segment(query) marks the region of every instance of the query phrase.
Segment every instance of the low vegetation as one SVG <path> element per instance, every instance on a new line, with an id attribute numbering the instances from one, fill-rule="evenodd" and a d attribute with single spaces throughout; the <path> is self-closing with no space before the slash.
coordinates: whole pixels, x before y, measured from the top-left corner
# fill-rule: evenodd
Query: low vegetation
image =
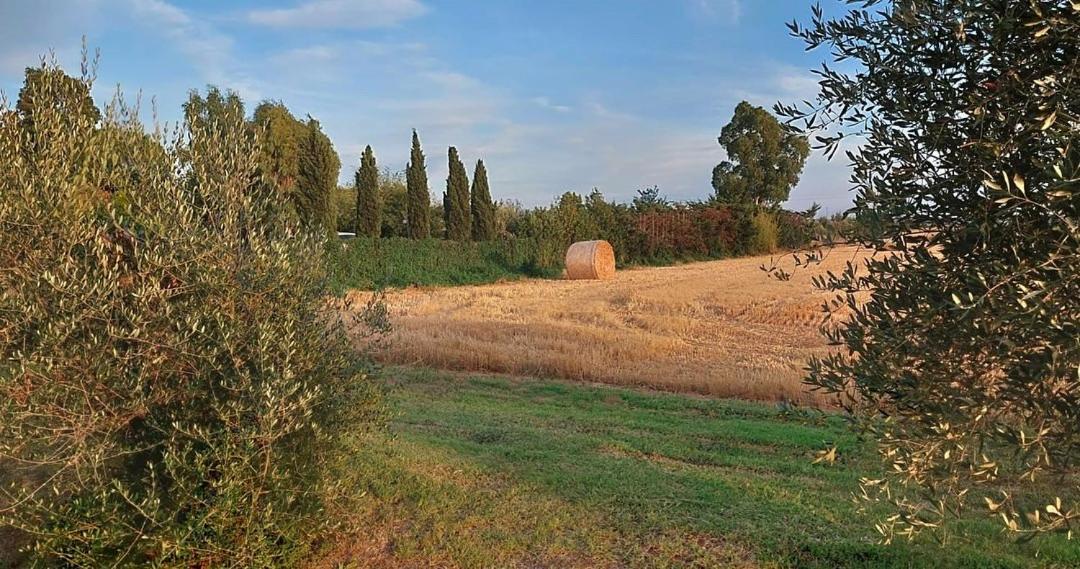
<path id="1" fill-rule="evenodd" d="M 863 510 L 849 496 L 861 477 L 876 476 L 880 467 L 870 442 L 853 435 L 840 416 L 791 412 L 774 406 L 547 381 L 460 375 L 392 368 L 385 372 L 392 382 L 388 397 L 395 416 L 386 435 L 358 438 L 358 448 L 345 457 L 342 469 L 351 474 L 345 483 L 361 496 L 347 513 L 369 523 L 361 533 L 336 535 L 309 567 L 572 567 L 935 568 L 985 568 L 1074 567 L 1080 564 L 1080 551 L 1062 535 L 1020 545 L 1003 538 L 992 521 L 966 519 L 967 538 L 955 538 L 943 548 L 934 543 L 881 545 L 873 524 L 881 510 Z M 833 462 L 823 450 L 837 448 Z"/>
<path id="2" fill-rule="evenodd" d="M 512 239 L 484 242 L 456 242 L 436 239 L 412 240 L 401 238 L 357 238 L 330 245 L 333 287 L 339 294 L 351 289 L 369 290 L 413 286 L 447 286 L 486 283 L 530 277 L 548 277 L 558 275 L 556 268 L 540 266 L 537 261 L 534 242 L 522 239 Z"/>
<path id="3" fill-rule="evenodd" d="M 612 242 L 620 268 L 664 265 L 790 250 L 805 246 L 816 236 L 824 234 L 822 226 L 812 215 L 758 208 L 702 204 L 666 204 L 648 208 L 607 202 L 597 191 L 584 200 L 574 193 L 566 193 L 555 206 L 526 211 L 511 209 L 504 215 L 501 238 L 486 241 L 414 240 L 400 236 L 408 227 L 384 221 L 383 238 L 359 237 L 331 249 L 336 290 L 390 287 L 475 284 L 525 277 L 557 276 L 562 274 L 566 249 L 575 241 L 602 239 Z M 405 188 L 392 181 L 398 193 L 403 197 Z M 393 199 L 395 206 L 404 207 L 404 200 Z"/>

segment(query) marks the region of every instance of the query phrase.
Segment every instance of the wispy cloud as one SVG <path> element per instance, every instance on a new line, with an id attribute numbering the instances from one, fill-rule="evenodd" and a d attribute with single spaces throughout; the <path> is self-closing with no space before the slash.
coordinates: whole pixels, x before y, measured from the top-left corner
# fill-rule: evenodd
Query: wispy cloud
<path id="1" fill-rule="evenodd" d="M 696 15 L 711 18 L 721 18 L 734 25 L 740 21 L 742 14 L 742 7 L 741 0 L 688 0 L 690 7 Z"/>
<path id="2" fill-rule="evenodd" d="M 277 27 L 300 28 L 330 28 L 359 29 L 392 26 L 427 13 L 428 8 L 418 0 L 310 0 L 291 8 L 255 10 L 248 13 L 248 20 L 256 24 Z"/>
<path id="3" fill-rule="evenodd" d="M 539 97 L 534 97 L 531 102 L 542 108 L 562 113 L 569 113 L 572 109 L 570 106 L 552 103 L 548 97 L 541 96 Z"/>
<path id="4" fill-rule="evenodd" d="M 237 90 L 245 99 L 258 100 L 261 94 L 255 83 L 243 74 L 233 60 L 233 39 L 207 22 L 196 18 L 184 10 L 164 0 L 129 0 L 135 20 L 167 38 L 175 48 L 189 59 L 204 81 Z"/>
<path id="5" fill-rule="evenodd" d="M 25 67 L 38 65 L 41 56 L 54 49 L 63 61 L 78 57 L 80 36 L 96 28 L 99 22 L 103 3 L 99 0 L 41 0 L 33 2 L 21 2 L 0 0 L 0 75 L 21 76 Z"/>

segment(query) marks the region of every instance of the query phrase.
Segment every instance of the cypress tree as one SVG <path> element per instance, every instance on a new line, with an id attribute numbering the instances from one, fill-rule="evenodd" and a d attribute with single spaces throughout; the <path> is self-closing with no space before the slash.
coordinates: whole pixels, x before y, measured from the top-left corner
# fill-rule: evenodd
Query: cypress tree
<path id="1" fill-rule="evenodd" d="M 361 164 L 355 175 L 357 195 L 356 210 L 356 236 L 379 237 L 381 232 L 381 206 L 378 188 L 378 174 L 376 160 L 372 149 L 369 144 L 362 153 Z"/>
<path id="2" fill-rule="evenodd" d="M 430 197 L 424 156 L 417 133 L 413 129 L 411 156 L 406 170 L 407 198 L 406 217 L 409 237 L 413 239 L 427 239 L 430 235 Z"/>
<path id="3" fill-rule="evenodd" d="M 451 204 L 449 191 L 444 191 L 442 199 L 443 234 L 444 239 L 450 239 L 450 218 Z"/>
<path id="4" fill-rule="evenodd" d="M 318 121 L 309 118 L 306 127 L 306 132 L 301 142 L 299 150 L 298 179 L 294 202 L 301 221 L 310 226 L 321 226 L 329 230 L 333 229 L 334 214 L 331 199 L 331 193 L 336 187 L 341 164 L 329 138 L 323 133 Z"/>
<path id="5" fill-rule="evenodd" d="M 459 241 L 468 241 L 471 236 L 471 219 L 469 189 L 469 184 L 466 171 L 460 159 L 456 148 L 450 146 L 448 156 L 449 174 L 447 180 L 447 190 L 444 200 L 447 225 L 446 234 L 448 239 Z"/>
<path id="6" fill-rule="evenodd" d="M 486 169 L 482 159 L 477 161 L 472 184 L 471 197 L 472 235 L 473 241 L 487 241 L 492 240 L 496 237 L 495 216 L 495 207 L 491 197 Z"/>

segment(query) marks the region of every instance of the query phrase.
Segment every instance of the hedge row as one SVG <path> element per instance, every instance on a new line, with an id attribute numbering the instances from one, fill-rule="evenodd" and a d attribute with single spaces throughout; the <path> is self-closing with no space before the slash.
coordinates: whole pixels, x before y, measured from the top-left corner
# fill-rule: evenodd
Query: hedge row
<path id="1" fill-rule="evenodd" d="M 333 262 L 333 288 L 339 292 L 352 288 L 360 289 L 391 288 L 410 286 L 475 284 L 525 277 L 555 277 L 563 271 L 563 253 L 571 242 L 590 239 L 606 239 L 614 245 L 620 267 L 639 265 L 663 265 L 681 262 L 768 253 L 803 246 L 810 241 L 810 224 L 804 216 L 790 212 L 727 206 L 681 206 L 660 210 L 641 212 L 613 207 L 605 212 L 592 211 L 584 204 L 530 211 L 513 228 L 518 235 L 507 231 L 500 239 L 486 242 L 461 242 L 437 239 L 413 240 L 402 238 L 356 238 L 331 245 Z"/>

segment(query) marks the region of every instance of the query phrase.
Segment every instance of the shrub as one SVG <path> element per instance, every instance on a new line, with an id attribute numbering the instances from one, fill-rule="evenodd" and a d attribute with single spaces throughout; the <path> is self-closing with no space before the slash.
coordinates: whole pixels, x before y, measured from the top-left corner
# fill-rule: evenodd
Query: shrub
<path id="1" fill-rule="evenodd" d="M 709 255 L 713 257 L 723 257 L 733 255 L 736 245 L 736 221 L 730 208 L 707 207 L 701 209 L 696 221 L 707 246 Z"/>
<path id="2" fill-rule="evenodd" d="M 807 246 L 811 241 L 815 229 L 812 223 L 812 215 L 809 219 L 806 214 L 780 210 L 774 214 L 778 230 L 778 244 L 781 249 L 790 250 L 796 250 Z"/>
<path id="3" fill-rule="evenodd" d="M 756 254 L 772 253 L 776 252 L 779 247 L 780 231 L 776 219 L 772 213 L 763 210 L 757 212 L 751 217 L 752 231 L 749 252 Z"/>
<path id="4" fill-rule="evenodd" d="M 34 146 L 20 123 L 20 113 L 0 108 L 0 324 L 0 461 L 11 484 L 0 491 L 0 523 L 22 530 L 37 561 L 75 566 L 254 567 L 287 564 L 327 522 L 320 514 L 332 487 L 322 469 L 341 425 L 363 424 L 377 416 L 377 393 L 342 331 L 344 324 L 327 299 L 323 236 L 299 232 L 255 175 L 258 153 L 240 115 L 226 112 L 218 121 L 189 126 L 170 142 L 146 137 L 133 112 L 116 100 L 101 123 L 71 115 L 54 98 L 62 73 L 50 65 L 34 102 Z"/>

